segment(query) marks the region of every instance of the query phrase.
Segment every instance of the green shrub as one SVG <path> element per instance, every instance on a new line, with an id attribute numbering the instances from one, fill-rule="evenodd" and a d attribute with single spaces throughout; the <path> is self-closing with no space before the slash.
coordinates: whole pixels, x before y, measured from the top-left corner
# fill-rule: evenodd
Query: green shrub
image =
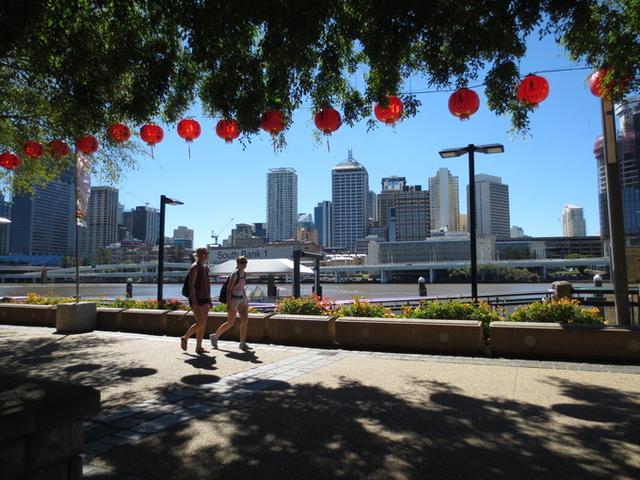
<path id="1" fill-rule="evenodd" d="M 130 299 L 116 298 L 113 302 L 100 304 L 103 306 L 108 306 L 117 308 L 138 309 L 153 309 L 176 310 L 185 310 L 189 307 L 177 299 L 165 299 L 161 306 L 156 299 Z"/>
<path id="2" fill-rule="evenodd" d="M 510 321 L 525 322 L 554 322 L 574 324 L 603 324 L 605 323 L 601 316 L 600 312 L 596 307 L 587 308 L 581 306 L 579 300 L 563 298 L 565 299 L 539 301 L 523 306 L 517 308 L 506 320 Z"/>
<path id="3" fill-rule="evenodd" d="M 376 305 L 372 304 L 366 300 L 356 297 L 354 297 L 352 304 L 345 305 L 338 308 L 336 312 L 339 316 L 352 317 L 374 317 L 378 318 L 385 317 L 389 318 L 394 316 L 390 309 L 380 305 Z"/>
<path id="4" fill-rule="evenodd" d="M 403 317 L 408 318 L 435 319 L 466 320 L 473 320 L 482 322 L 483 330 L 486 338 L 489 336 L 489 324 L 493 321 L 499 321 L 503 319 L 490 305 L 484 302 L 480 302 L 479 304 L 465 303 L 458 301 L 445 302 L 433 301 L 426 301 L 415 307 L 403 307 Z"/>
<path id="5" fill-rule="evenodd" d="M 308 296 L 299 298 L 286 298 L 282 300 L 276 305 L 276 313 L 289 314 L 312 315 L 326 315 L 331 309 L 331 304 L 328 300 L 324 300 L 314 294 Z"/>

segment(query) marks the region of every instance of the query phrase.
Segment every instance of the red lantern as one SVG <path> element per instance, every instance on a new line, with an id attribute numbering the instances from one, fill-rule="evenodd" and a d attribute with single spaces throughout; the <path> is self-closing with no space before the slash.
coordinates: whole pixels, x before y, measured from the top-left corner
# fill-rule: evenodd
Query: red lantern
<path id="1" fill-rule="evenodd" d="M 21 160 L 16 154 L 9 152 L 3 152 L 0 156 L 0 166 L 9 170 L 14 170 L 18 168 L 21 164 Z"/>
<path id="2" fill-rule="evenodd" d="M 592 94 L 598 97 L 603 97 L 604 92 L 603 90 L 602 81 L 610 71 L 606 68 L 602 68 L 592 73 L 589 78 L 588 81 L 589 88 Z"/>
<path id="3" fill-rule="evenodd" d="M 154 152 L 153 147 L 158 143 L 162 141 L 164 136 L 163 131 L 161 127 L 155 124 L 146 124 L 141 127 L 140 132 L 140 136 L 151 148 L 151 154 L 154 159 Z"/>
<path id="4" fill-rule="evenodd" d="M 316 113 L 314 120 L 315 126 L 327 136 L 329 136 L 341 126 L 341 118 L 340 113 L 331 107 L 325 107 Z M 327 148 L 330 152 L 329 140 L 327 137 Z"/>
<path id="5" fill-rule="evenodd" d="M 479 108 L 479 97 L 475 91 L 467 88 L 460 88 L 451 95 L 448 102 L 448 107 L 451 114 L 460 118 L 460 120 L 468 120 Z"/>
<path id="6" fill-rule="evenodd" d="M 534 108 L 536 108 L 540 102 L 546 99 L 549 93 L 549 85 L 546 79 L 540 76 L 530 74 L 523 79 L 518 86 L 516 96 L 521 102 Z"/>
<path id="7" fill-rule="evenodd" d="M 286 126 L 284 116 L 278 109 L 272 109 L 267 111 L 262 115 L 260 123 L 260 128 L 272 135 L 276 135 L 280 133 L 284 130 Z"/>
<path id="8" fill-rule="evenodd" d="M 90 155 L 94 153 L 98 150 L 99 146 L 99 142 L 94 136 L 90 135 L 85 135 L 80 137 L 76 140 L 76 149 L 82 153 Z"/>
<path id="9" fill-rule="evenodd" d="M 387 96 L 387 106 L 383 107 L 380 103 L 376 103 L 374 110 L 375 115 L 378 120 L 388 125 L 393 125 L 401 118 L 403 111 L 403 105 L 401 100 L 395 96 Z"/>
<path id="10" fill-rule="evenodd" d="M 116 123 L 109 126 L 107 132 L 108 137 L 113 141 L 118 143 L 122 143 L 129 140 L 131 133 L 129 128 L 124 124 L 120 123 Z"/>
<path id="11" fill-rule="evenodd" d="M 58 158 L 62 158 L 68 156 L 70 153 L 70 148 L 68 144 L 58 139 L 56 139 L 49 142 L 49 150 L 51 151 L 52 155 Z"/>
<path id="12" fill-rule="evenodd" d="M 216 133 L 220 138 L 224 139 L 226 143 L 232 143 L 240 134 L 240 129 L 238 124 L 236 120 L 232 119 L 223 119 L 217 122 L 216 129 Z"/>
<path id="13" fill-rule="evenodd" d="M 184 139 L 189 144 L 188 148 L 189 156 L 190 159 L 190 143 L 195 139 L 199 137 L 201 133 L 201 128 L 200 124 L 196 120 L 188 118 L 180 121 L 177 126 L 177 131 L 180 137 Z"/>
<path id="14" fill-rule="evenodd" d="M 34 141 L 26 141 L 23 147 L 23 151 L 24 155 L 31 159 L 36 159 L 40 157 L 44 154 L 44 150 L 43 145 L 38 142 Z"/>

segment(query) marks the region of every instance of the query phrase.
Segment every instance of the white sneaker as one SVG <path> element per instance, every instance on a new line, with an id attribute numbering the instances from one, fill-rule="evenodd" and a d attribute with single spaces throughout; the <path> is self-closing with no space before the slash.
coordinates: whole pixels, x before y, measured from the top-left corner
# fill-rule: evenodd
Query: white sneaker
<path id="1" fill-rule="evenodd" d="M 251 350 L 251 348 L 246 342 L 242 342 L 239 344 L 239 348 L 245 352 Z"/>
<path id="2" fill-rule="evenodd" d="M 219 348 L 218 347 L 218 341 L 214 334 L 211 334 L 209 338 L 212 346 L 215 349 Z"/>

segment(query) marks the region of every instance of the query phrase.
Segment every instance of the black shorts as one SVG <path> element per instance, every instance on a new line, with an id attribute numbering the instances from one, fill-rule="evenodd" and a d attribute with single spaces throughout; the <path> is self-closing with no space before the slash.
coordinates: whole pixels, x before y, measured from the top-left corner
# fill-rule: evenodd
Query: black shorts
<path id="1" fill-rule="evenodd" d="M 212 303 L 211 298 L 206 298 L 202 299 L 201 298 L 197 299 L 197 304 L 198 306 L 203 305 L 212 305 Z M 191 299 L 189 301 L 190 306 L 194 307 L 193 306 Z"/>

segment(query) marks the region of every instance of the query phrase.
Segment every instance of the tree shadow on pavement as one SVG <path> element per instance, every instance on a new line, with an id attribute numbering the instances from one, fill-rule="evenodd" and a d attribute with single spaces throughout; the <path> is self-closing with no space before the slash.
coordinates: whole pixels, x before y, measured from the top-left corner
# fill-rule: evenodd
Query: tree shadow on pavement
<path id="1" fill-rule="evenodd" d="M 133 382 L 140 378 L 156 374 L 156 369 L 146 367 L 137 362 L 123 360 L 122 356 L 113 354 L 108 347 L 122 340 L 89 334 L 69 336 L 60 336 L 40 335 L 29 337 L 19 337 L 4 336 L 0 338 L 0 350 L 12 353 L 0 357 L 0 374 L 10 374 L 36 377 L 85 385 L 101 390 L 105 388 Z M 134 390 L 128 390 L 119 393 L 115 398 L 102 402 L 102 408 L 124 405 L 139 398 Z"/>
<path id="2" fill-rule="evenodd" d="M 100 460 L 117 472 L 146 479 L 161 478 L 191 479 L 208 478 L 240 479 L 257 478 L 360 478 L 377 479 L 400 478 L 433 479 L 584 479 L 639 478 L 640 470 L 630 462 L 631 452 L 622 452 L 614 463 L 601 454 L 593 455 L 601 447 L 621 449 L 621 438 L 638 446 L 640 435 L 632 436 L 630 425 L 617 432 L 614 423 L 599 431 L 600 438 L 594 444 L 589 433 L 558 421 L 559 415 L 550 409 L 530 403 L 500 398 L 472 397 L 445 383 L 417 381 L 412 386 L 412 400 L 374 386 L 343 380 L 336 388 L 316 384 L 284 384 L 274 389 L 259 392 L 242 400 L 233 400 L 213 415 L 183 423 L 132 445 L 114 450 Z M 626 392 L 611 391 L 609 399 L 625 407 L 640 407 L 637 399 L 624 400 Z M 588 391 L 588 387 L 577 384 L 564 386 L 576 392 Z"/>

